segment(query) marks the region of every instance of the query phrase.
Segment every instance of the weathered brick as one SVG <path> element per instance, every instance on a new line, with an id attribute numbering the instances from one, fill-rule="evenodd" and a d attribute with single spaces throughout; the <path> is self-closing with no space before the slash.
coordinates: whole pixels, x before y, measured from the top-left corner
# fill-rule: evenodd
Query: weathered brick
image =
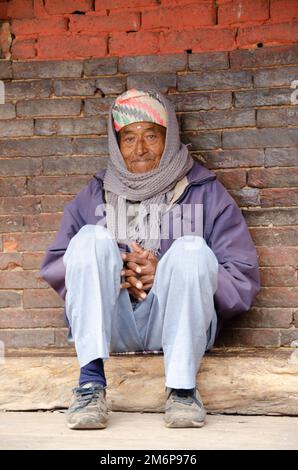
<path id="1" fill-rule="evenodd" d="M 287 22 L 274 24 L 255 25 L 243 28 L 239 28 L 237 38 L 236 40 L 238 48 L 247 48 L 255 46 L 259 43 L 266 45 L 272 45 L 290 43 L 294 43 L 298 35 L 298 21 Z"/>
<path id="2" fill-rule="evenodd" d="M 218 5 L 218 24 L 231 24 L 248 23 L 260 21 L 266 21 L 269 17 L 269 0 L 260 0 L 256 2 L 249 0 L 235 0 L 222 4 Z"/>
<path id="3" fill-rule="evenodd" d="M 191 71 L 203 70 L 220 69 L 229 69 L 228 52 L 211 52 L 209 53 L 196 53 L 188 55 L 188 64 Z"/>
<path id="4" fill-rule="evenodd" d="M 52 80 L 35 80 L 33 81 L 17 81 L 9 82 L 5 84 L 5 100 L 14 100 L 36 98 L 46 98 L 50 96 L 52 88 Z"/>
<path id="5" fill-rule="evenodd" d="M 12 119 L 16 117 L 15 105 L 10 103 L 0 104 L 0 120 L 3 119 Z"/>
<path id="6" fill-rule="evenodd" d="M 61 177 L 41 176 L 39 177 L 28 178 L 27 187 L 28 185 L 28 192 L 31 194 L 51 194 L 55 195 L 60 194 L 77 194 L 82 187 L 90 180 L 90 176 L 73 176 Z M 1 179 L 0 181 L 0 189 L 1 187 Z"/>
<path id="7" fill-rule="evenodd" d="M 37 54 L 36 47 L 36 39 L 34 38 L 29 38 L 31 39 L 19 40 L 17 39 L 13 41 L 11 49 L 11 58 L 13 59 L 22 60 L 31 59 L 35 58 Z"/>
<path id="8" fill-rule="evenodd" d="M 160 32 L 160 53 L 179 53 L 190 49 L 194 52 L 219 51 L 226 51 L 231 50 L 236 47 L 235 37 L 236 33 L 236 28 L 199 28 L 195 29 L 192 29 L 181 31 Z"/>
<path id="9" fill-rule="evenodd" d="M 298 186 L 298 168 L 287 168 L 285 167 L 281 169 L 279 168 L 253 169 L 248 170 L 248 185 L 250 186 L 262 188 L 267 187 L 285 187 Z"/>
<path id="10" fill-rule="evenodd" d="M 298 246 L 277 247 L 258 246 L 257 249 L 260 266 L 294 266 L 298 265 Z"/>
<path id="11" fill-rule="evenodd" d="M 177 112 L 184 111 L 196 111 L 214 109 L 227 109 L 231 108 L 232 104 L 232 96 L 231 92 L 202 92 L 200 93 L 194 93 L 172 94 L 168 95 L 169 100 L 174 104 Z"/>
<path id="12" fill-rule="evenodd" d="M 41 159 L 34 159 L 27 157 L 26 159 L 20 158 L 4 159 L 0 159 L 0 176 L 11 176 L 32 175 L 37 175 L 41 174 L 42 168 L 42 164 Z M 14 191 L 14 186 L 7 192 L 9 196 L 11 191 Z M 13 193 L 12 195 L 19 195 Z M 9 150 L 12 151 L 13 147 Z M 0 182 L 0 188 L 2 185 Z M 0 194 L 2 194 L 1 190 Z"/>
<path id="13" fill-rule="evenodd" d="M 254 72 L 254 86 L 259 87 L 264 87 L 285 86 L 289 86 L 293 80 L 297 79 L 298 73 L 298 67 L 280 67 L 276 69 L 270 69 L 258 70 Z"/>
<path id="14" fill-rule="evenodd" d="M 35 134 L 40 135 L 62 135 L 101 134 L 105 134 L 106 132 L 107 123 L 106 120 L 101 120 L 97 118 L 88 117 L 82 118 L 80 117 L 76 119 L 69 119 L 65 118 L 61 119 L 35 119 Z M 0 127 L 1 129 L 1 122 Z"/>
<path id="15" fill-rule="evenodd" d="M 24 215 L 24 230 L 32 232 L 41 232 L 51 230 L 58 230 L 60 225 L 62 214 L 60 213 L 42 213 L 44 214 L 32 215 Z"/>
<path id="16" fill-rule="evenodd" d="M 220 346 L 233 347 L 250 347 L 280 347 L 279 333 L 279 329 L 260 328 L 256 329 L 244 328 L 224 328 L 220 334 L 216 344 Z"/>
<path id="17" fill-rule="evenodd" d="M 75 115 L 79 115 L 81 110 L 81 100 L 59 99 L 44 100 L 29 100 L 19 101 L 16 106 L 17 114 L 19 117 L 25 116 L 63 116 L 67 115 L 71 116 Z"/>
<path id="18" fill-rule="evenodd" d="M 95 83 L 95 79 L 79 79 L 75 80 L 54 80 L 54 92 L 56 96 L 90 96 L 94 95 L 96 90 Z"/>
<path id="19" fill-rule="evenodd" d="M 156 0 L 129 0 L 129 4 L 127 1 L 123 0 L 96 0 L 95 5 L 95 10 L 98 11 L 105 9 L 124 8 L 131 7 L 129 8 L 137 7 L 156 6 Z"/>
<path id="20" fill-rule="evenodd" d="M 3 270 L 10 270 L 14 269 L 18 267 L 22 267 L 22 257 L 21 253 L 0 253 L 0 269 Z"/>
<path id="21" fill-rule="evenodd" d="M 0 214 L 9 215 L 12 213 L 16 214 L 21 213 L 28 213 L 26 214 L 38 213 L 41 211 L 40 200 L 37 196 L 29 196 L 28 195 L 21 197 L 0 197 Z"/>
<path id="22" fill-rule="evenodd" d="M 34 127 L 32 119 L 23 119 L 19 120 L 10 121 L 12 120 L 6 120 L 0 121 L 0 138 L 7 137 L 33 136 Z"/>
<path id="23" fill-rule="evenodd" d="M 23 304 L 25 309 L 38 308 L 60 307 L 64 305 L 63 301 L 56 292 L 52 289 L 25 289 L 23 295 Z"/>
<path id="24" fill-rule="evenodd" d="M 187 144 L 191 143 L 192 145 L 189 150 L 213 149 L 221 148 L 221 134 L 218 132 L 202 133 L 198 133 L 188 132 L 181 135 L 183 143 Z"/>
<path id="25" fill-rule="evenodd" d="M 294 324 L 297 328 L 298 326 L 298 311 L 295 311 L 294 314 Z"/>
<path id="26" fill-rule="evenodd" d="M 249 230 L 256 245 L 267 246 L 296 246 L 298 243 L 298 232 L 296 227 L 276 227 L 268 228 L 254 227 Z"/>
<path id="27" fill-rule="evenodd" d="M 108 78 L 104 77 L 106 78 L 98 78 L 96 81 L 96 88 L 104 94 L 118 94 L 122 93 L 125 89 L 126 85 L 126 79 L 123 77 L 110 77 Z"/>
<path id="28" fill-rule="evenodd" d="M 74 348 L 74 344 L 69 344 L 67 338 L 67 333 L 68 329 L 66 328 L 58 328 L 60 329 L 55 329 L 55 347 L 60 348 L 65 348 L 72 349 Z"/>
<path id="29" fill-rule="evenodd" d="M 27 270 L 28 271 L 0 271 L 0 282 L 1 288 L 8 289 L 13 289 L 34 288 L 44 288 L 48 286 L 45 281 L 41 279 L 35 271 L 31 271 Z"/>
<path id="30" fill-rule="evenodd" d="M 269 148 L 265 150 L 265 167 L 276 166 L 298 166 L 298 148 Z"/>
<path id="31" fill-rule="evenodd" d="M 280 340 L 281 346 L 290 346 L 292 342 L 293 341 L 297 341 L 298 339 L 298 328 L 293 327 L 287 330 L 281 330 L 280 333 Z"/>
<path id="32" fill-rule="evenodd" d="M 12 156 L 21 157 L 37 157 L 51 155 L 63 155 L 72 153 L 72 143 L 70 138 L 65 138 L 61 137 L 59 138 L 38 138 L 30 139 L 8 140 L 0 140 L 0 144 L 2 155 L 8 157 Z"/>
<path id="33" fill-rule="evenodd" d="M 61 17 L 57 17 L 53 19 L 51 18 L 42 18 L 24 19 L 20 19 L 12 20 L 11 25 L 11 30 L 13 34 L 17 36 L 32 35 L 45 35 L 49 34 L 49 31 L 54 35 L 67 31 L 67 23 L 65 18 Z"/>
<path id="34" fill-rule="evenodd" d="M 211 72 L 194 73 L 190 73 L 182 75 L 178 75 L 177 84 L 177 89 L 180 91 L 186 91 L 223 89 L 227 89 L 250 88 L 252 85 L 252 76 L 250 72 L 244 71 L 239 72 L 223 71 L 215 72 L 209 71 Z"/>
<path id="35" fill-rule="evenodd" d="M 65 196 L 60 196 L 62 195 L 56 196 L 53 195 L 49 196 L 43 196 L 41 197 L 42 203 L 42 211 L 45 212 L 58 212 L 56 211 L 62 212 L 64 209 L 65 204 L 69 202 L 73 199 L 73 195 Z"/>
<path id="36" fill-rule="evenodd" d="M 114 102 L 115 98 L 110 96 L 106 96 L 106 97 L 87 99 L 84 100 L 84 115 L 107 115 L 109 111 L 110 105 Z"/>
<path id="37" fill-rule="evenodd" d="M 298 208 L 280 208 L 276 209 L 258 209 L 242 211 L 248 225 L 252 226 L 269 225 L 281 226 L 286 225 L 298 225 Z"/>
<path id="38" fill-rule="evenodd" d="M 288 206 L 294 206 L 298 205 L 298 189 L 294 188 L 278 189 L 273 189 L 263 189 L 260 191 L 261 205 L 263 207 Z"/>
<path id="39" fill-rule="evenodd" d="M 94 56 L 94 50 L 99 55 L 106 56 L 107 42 L 107 37 L 98 35 L 92 36 L 78 34 L 69 36 L 65 35 L 47 36 L 39 36 L 37 45 L 38 51 L 38 55 L 43 58 L 56 59 L 64 59 L 67 61 L 70 59 L 82 59 L 92 57 Z"/>
<path id="40" fill-rule="evenodd" d="M 228 150 L 228 151 L 219 149 L 212 151 L 202 152 L 202 155 L 207 166 L 207 168 L 231 168 L 240 167 L 263 166 L 264 164 L 264 151 L 258 149 Z"/>
<path id="41" fill-rule="evenodd" d="M 280 109 L 261 109 L 257 110 L 257 127 L 282 127 L 291 125 L 298 125 L 298 108 L 282 108 Z"/>
<path id="42" fill-rule="evenodd" d="M 74 138 L 74 149 L 72 153 L 80 155 L 95 155 L 93 156 L 102 155 L 108 155 L 108 142 L 106 137 L 99 137 L 97 138 Z"/>
<path id="43" fill-rule="evenodd" d="M 73 33 L 96 35 L 105 32 L 109 33 L 113 32 L 128 31 L 138 31 L 140 28 L 140 14 L 136 12 L 131 12 L 127 11 L 116 12 L 112 12 L 108 15 L 74 15 L 70 16 L 69 30 Z"/>
<path id="44" fill-rule="evenodd" d="M 75 11 L 86 12 L 92 10 L 92 0 L 69 0 L 62 2 L 59 0 L 45 0 L 44 4 L 46 12 L 50 14 L 56 15 L 68 13 L 74 13 Z"/>
<path id="45" fill-rule="evenodd" d="M 97 59 L 89 59 L 84 61 L 84 75 L 87 76 L 108 75 L 112 75 L 117 73 L 117 69 L 118 59 L 116 58 L 99 58 Z"/>
<path id="46" fill-rule="evenodd" d="M 161 92 L 166 93 L 169 88 L 176 88 L 176 73 L 170 73 L 150 74 L 145 74 L 139 73 L 134 75 L 128 75 L 127 80 L 127 89 L 133 88 L 140 89 L 143 87 L 153 86 L 159 89 Z"/>
<path id="47" fill-rule="evenodd" d="M 125 32 L 114 32 L 109 35 L 109 51 L 112 56 L 134 55 L 153 54 L 159 52 L 159 33 L 157 32 L 139 31 L 141 32 L 133 32 L 129 33 Z"/>
<path id="48" fill-rule="evenodd" d="M 293 314 L 293 310 L 288 308 L 257 308 L 253 307 L 249 312 L 238 316 L 230 322 L 229 321 L 228 326 L 244 328 L 287 328 L 291 326 Z"/>
<path id="49" fill-rule="evenodd" d="M 289 88 L 279 88 L 277 89 L 260 89 L 256 90 L 244 91 L 235 92 L 235 107 L 247 107 L 264 106 L 283 105 L 287 105 L 291 104 L 291 92 Z"/>
<path id="50" fill-rule="evenodd" d="M 0 63 L 0 78 L 1 80 L 8 79 L 12 78 L 12 62 L 8 60 L 1 60 Z"/>
<path id="51" fill-rule="evenodd" d="M 26 309 L 26 310 L 14 308 L 6 308 L 5 310 L 3 309 L 0 313 L 0 329 L 11 328 L 41 328 L 62 327 L 64 326 L 63 315 L 63 309 L 59 308 L 39 309 Z M 12 305 L 8 307 L 15 307 Z M 17 307 L 18 305 L 14 306 Z"/>
<path id="52" fill-rule="evenodd" d="M 26 61 L 22 62 L 14 61 L 12 66 L 13 70 L 13 79 L 46 78 L 77 78 L 81 77 L 83 66 L 82 62 L 76 61 L 50 61 Z"/>
<path id="53" fill-rule="evenodd" d="M 260 194 L 258 189 L 245 188 L 243 189 L 237 190 L 233 191 L 233 190 L 229 191 L 230 195 L 233 197 L 237 204 L 241 207 L 259 206 L 260 204 Z"/>
<path id="54" fill-rule="evenodd" d="M 44 253 L 34 252 L 30 253 L 23 253 L 22 256 L 22 261 L 23 269 L 40 269 L 41 264 L 44 257 Z"/>
<path id="55" fill-rule="evenodd" d="M 1 309 L 9 307 L 20 307 L 22 298 L 21 294 L 17 292 L 10 291 L 6 291 L 1 289 L 0 303 L 0 307 Z M 0 326 L 1 328 L 5 328 L 5 326 L 2 326 L 2 322 L 1 321 L 2 317 L 5 315 L 1 313 L 0 318 Z"/>
<path id="56" fill-rule="evenodd" d="M 289 65 L 298 63 L 298 45 L 283 45 L 275 47 L 268 47 L 249 49 L 236 50 L 229 52 L 231 67 L 235 69 L 262 67 L 273 66 Z"/>
<path id="57" fill-rule="evenodd" d="M 0 232 L 12 232 L 21 231 L 23 225 L 22 216 L 14 216 L 10 215 L 4 216 L 0 215 Z"/>
<path id="58" fill-rule="evenodd" d="M 51 175 L 90 175 L 102 169 L 106 168 L 107 163 L 107 159 L 104 157 L 64 157 L 56 158 L 54 157 L 44 160 L 44 175 Z"/>
<path id="59" fill-rule="evenodd" d="M 298 10 L 297 1 L 295 0 L 271 0 L 270 9 L 270 16 L 273 21 L 280 21 L 290 19 L 298 18 Z"/>
<path id="60" fill-rule="evenodd" d="M 187 56 L 186 52 L 181 54 L 173 54 L 153 55 L 137 56 L 121 57 L 119 60 L 119 72 L 126 73 L 136 73 L 140 72 L 147 73 L 159 73 L 164 72 L 173 73 L 173 71 L 181 71 L 186 69 L 187 61 Z"/>
<path id="61" fill-rule="evenodd" d="M 271 128 L 266 129 L 244 130 L 240 131 L 223 131 L 223 148 L 244 148 L 248 147 L 253 148 L 265 147 L 288 146 L 290 147 L 298 145 L 298 133 L 296 129 L 292 128 Z"/>
<path id="62" fill-rule="evenodd" d="M 228 189 L 239 189 L 243 188 L 246 184 L 246 171 L 241 169 L 237 170 L 224 170 L 214 171 L 217 175 L 218 180 Z"/>
<path id="63" fill-rule="evenodd" d="M 26 182 L 26 178 L 21 178 L 7 177 L 5 178 L 0 178 L 0 196 L 17 196 L 24 195 L 27 193 Z M 4 160 L 0 161 L 0 165 L 2 164 Z"/>
<path id="64" fill-rule="evenodd" d="M 214 129 L 219 129 L 229 127 L 242 127 L 255 126 L 255 114 L 254 110 L 236 111 L 238 110 L 229 110 L 227 111 L 217 111 L 193 113 L 182 114 L 181 119 L 181 130 Z"/>
<path id="65" fill-rule="evenodd" d="M 33 233 L 25 232 L 24 233 L 5 235 L 3 235 L 3 249 L 5 252 L 42 251 L 46 250 L 53 241 L 56 232 L 37 233 Z"/>
<path id="66" fill-rule="evenodd" d="M 197 5 L 193 4 L 166 8 L 158 7 L 154 9 L 150 9 L 142 11 L 142 29 L 151 29 L 158 28 L 162 29 L 183 30 L 189 28 L 199 28 L 203 26 L 215 25 L 215 7 L 210 3 L 207 4 L 201 3 Z"/>
<path id="67" fill-rule="evenodd" d="M 271 286 L 297 286 L 298 284 L 297 277 L 296 268 L 292 266 L 281 266 L 277 267 L 266 267 L 260 269 L 261 283 L 262 286 L 270 287 Z"/>
<path id="68" fill-rule="evenodd" d="M 7 9 L 7 16 L 10 18 L 33 18 L 34 16 L 33 1 L 31 0 L 11 0 L 8 2 Z"/>
<path id="69" fill-rule="evenodd" d="M 4 342 L 6 348 L 44 348 L 49 346 L 53 346 L 54 342 L 54 331 L 51 329 L 37 329 L 0 329 L 0 340 Z"/>

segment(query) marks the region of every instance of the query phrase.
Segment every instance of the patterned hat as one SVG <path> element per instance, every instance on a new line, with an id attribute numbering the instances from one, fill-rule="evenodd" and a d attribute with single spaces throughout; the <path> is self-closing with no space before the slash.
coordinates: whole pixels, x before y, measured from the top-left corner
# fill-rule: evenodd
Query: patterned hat
<path id="1" fill-rule="evenodd" d="M 116 131 L 119 132 L 122 127 L 137 122 L 153 122 L 162 126 L 167 127 L 167 113 L 164 106 L 157 93 L 153 91 L 147 92 L 134 89 L 130 89 L 121 95 L 116 99 L 112 108 L 113 123 Z"/>

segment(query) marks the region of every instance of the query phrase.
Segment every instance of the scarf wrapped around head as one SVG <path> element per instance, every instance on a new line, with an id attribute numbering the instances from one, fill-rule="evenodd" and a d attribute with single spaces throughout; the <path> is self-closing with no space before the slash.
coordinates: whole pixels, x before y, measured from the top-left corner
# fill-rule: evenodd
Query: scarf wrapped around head
<path id="1" fill-rule="evenodd" d="M 152 88 L 145 90 L 130 90 L 119 97 L 111 107 L 109 112 L 108 127 L 109 148 L 110 158 L 104 178 L 104 188 L 107 192 L 106 216 L 107 226 L 118 242 L 129 244 L 131 241 L 135 241 L 147 250 L 157 254 L 160 247 L 160 233 L 161 219 L 166 207 L 166 194 L 173 189 L 177 182 L 183 178 L 193 166 L 193 161 L 186 146 L 180 142 L 179 128 L 174 108 L 165 96 L 158 91 Z M 155 122 L 167 128 L 164 150 L 158 167 L 146 173 L 133 173 L 128 170 L 119 148 L 115 127 L 118 129 L 133 122 L 140 122 L 142 121 Z M 119 227 L 125 218 L 129 204 L 140 202 L 138 221 L 135 225 L 134 230 L 135 235 L 134 240 L 126 237 L 119 237 Z M 139 102 L 137 97 L 141 96 Z"/>

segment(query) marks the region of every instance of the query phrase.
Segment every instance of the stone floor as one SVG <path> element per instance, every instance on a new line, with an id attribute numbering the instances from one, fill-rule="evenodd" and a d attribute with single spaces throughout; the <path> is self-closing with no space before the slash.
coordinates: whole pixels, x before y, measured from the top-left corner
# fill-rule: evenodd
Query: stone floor
<path id="1" fill-rule="evenodd" d="M 146 450 L 163 449 L 185 449 L 202 450 L 225 449 L 298 449 L 298 417 L 268 416 L 212 415 L 207 415 L 207 423 L 205 427 L 200 429 L 169 429 L 163 426 L 163 414 L 155 413 L 134 413 L 116 412 L 110 413 L 109 427 L 104 430 L 86 431 L 71 431 L 65 425 L 65 417 L 62 411 L 53 412 L 0 412 L 0 449 L 14 450 L 19 449 L 90 449 L 123 450 L 142 449 Z"/>

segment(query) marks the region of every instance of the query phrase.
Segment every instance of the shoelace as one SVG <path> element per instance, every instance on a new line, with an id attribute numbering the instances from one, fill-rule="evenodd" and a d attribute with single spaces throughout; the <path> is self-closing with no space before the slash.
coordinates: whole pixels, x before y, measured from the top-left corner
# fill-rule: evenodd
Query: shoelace
<path id="1" fill-rule="evenodd" d="M 103 389 L 98 387 L 94 387 L 84 388 L 80 387 L 75 389 L 74 389 L 76 397 L 77 402 L 77 406 L 76 407 L 72 409 L 72 411 L 76 411 L 85 407 L 91 403 L 93 401 L 97 401 L 100 395 L 100 393 Z"/>

